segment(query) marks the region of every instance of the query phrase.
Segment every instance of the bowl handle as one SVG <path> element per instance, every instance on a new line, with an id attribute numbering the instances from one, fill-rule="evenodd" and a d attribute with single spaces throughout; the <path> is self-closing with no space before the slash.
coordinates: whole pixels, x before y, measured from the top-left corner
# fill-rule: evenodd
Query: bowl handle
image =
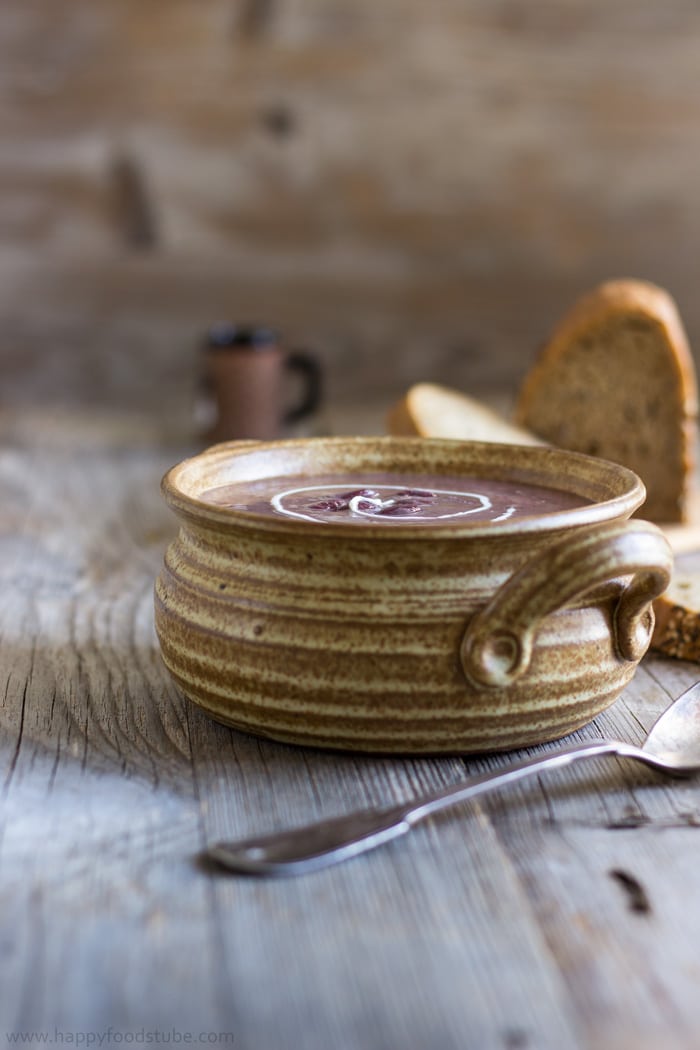
<path id="1" fill-rule="evenodd" d="M 673 564 L 673 553 L 661 530 L 646 521 L 632 520 L 579 529 L 541 551 L 503 584 L 490 601 L 469 623 L 460 646 L 460 659 L 465 676 L 478 686 L 507 687 L 527 670 L 531 660 L 534 641 L 540 623 L 546 616 L 594 588 L 618 577 L 633 576 L 622 591 L 613 618 L 614 645 L 621 659 L 636 662 L 643 656 L 650 642 L 654 619 L 651 604 L 669 585 Z"/>

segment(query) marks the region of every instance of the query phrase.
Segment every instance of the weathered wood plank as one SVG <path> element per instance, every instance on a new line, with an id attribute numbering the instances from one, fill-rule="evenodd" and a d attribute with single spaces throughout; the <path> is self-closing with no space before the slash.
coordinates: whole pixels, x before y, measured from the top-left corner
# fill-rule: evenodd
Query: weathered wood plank
<path id="1" fill-rule="evenodd" d="M 4 0 L 0 22 L 0 193 L 2 357 L 12 381 L 5 396 L 48 401 L 57 396 L 173 410 L 187 395 L 189 357 L 205 325 L 224 317 L 270 322 L 327 354 L 330 391 L 357 401 L 372 391 L 388 399 L 417 380 L 445 381 L 472 391 L 518 382 L 552 325 L 582 291 L 606 277 L 635 276 L 658 281 L 676 295 L 692 341 L 699 339 L 700 311 L 693 278 L 700 221 L 695 192 L 700 121 L 696 83 L 699 12 L 690 0 L 544 3 L 532 6 L 484 0 L 307 2 L 151 1 L 146 18 L 139 0 L 52 0 Z"/>
<path id="2" fill-rule="evenodd" d="M 246 999 L 256 1005 L 250 1040 L 278 1046 L 286 1027 L 288 1039 L 308 1046 L 425 1045 L 433 1041 L 449 1047 L 507 1045 L 511 1034 L 526 1031 L 540 1046 L 558 1046 L 568 1031 L 567 1008 L 556 968 L 551 966 L 509 863 L 498 844 L 491 842 L 488 827 L 461 825 L 446 849 L 428 828 L 378 854 L 304 879 L 256 884 L 225 878 L 216 883 L 216 897 L 235 986 L 246 988 Z M 390 761 L 306 753 L 234 737 L 235 779 L 228 758 L 193 740 L 208 798 L 204 819 L 207 840 L 250 833 L 253 828 L 283 826 L 373 803 L 386 803 L 461 777 L 458 760 Z M 268 1014 L 264 1008 L 271 967 L 275 967 L 276 1009 Z M 309 987 L 316 991 L 311 1015 L 295 1018 L 294 1004 L 306 1002 Z M 505 954 L 518 961 L 495 981 Z M 255 786 L 257 806 L 248 790 L 242 799 L 239 779 Z M 235 929 L 224 920 L 236 908 Z M 244 924 L 242 955 L 236 929 Z M 274 964 L 282 950 L 281 971 Z M 286 915 L 286 934 L 278 927 Z"/>
<path id="3" fill-rule="evenodd" d="M 485 803 L 513 857 L 552 954 L 557 959 L 588 1046 L 653 1047 L 667 1040 L 670 1023 L 675 1044 L 690 1048 L 695 1041 L 700 1012 L 691 990 L 697 979 L 697 943 L 699 916 L 687 893 L 688 869 L 699 857 L 697 784 L 665 781 L 655 775 L 613 760 L 540 780 L 541 793 L 523 790 L 519 806 L 502 800 Z M 650 659 L 615 707 L 595 720 L 602 734 L 640 741 L 671 698 L 698 678 L 697 668 Z"/>
<path id="4" fill-rule="evenodd" d="M 0 904 L 0 1023 L 7 1032 L 154 1032 L 231 1033 L 237 1047 L 373 1047 L 438 1045 L 457 1048 L 570 1047 L 574 1050 L 671 1045 L 690 1049 L 700 1018 L 696 995 L 700 909 L 691 892 L 700 848 L 700 795 L 697 783 L 672 783 L 614 763 L 560 773 L 440 815 L 402 840 L 337 868 L 290 880 L 260 881 L 225 876 L 199 859 L 206 842 L 402 798 L 508 762 L 508 756 L 445 759 L 373 758 L 285 747 L 217 726 L 177 696 L 160 665 L 152 624 L 151 587 L 174 523 L 158 496 L 159 475 L 183 449 L 142 443 L 144 430 L 109 427 L 89 443 L 90 422 L 74 421 L 77 445 L 54 418 L 51 443 L 4 422 L 16 442 L 0 448 Z M 577 736 L 614 735 L 638 740 L 670 698 L 697 677 L 695 666 L 649 658 L 620 702 Z"/>

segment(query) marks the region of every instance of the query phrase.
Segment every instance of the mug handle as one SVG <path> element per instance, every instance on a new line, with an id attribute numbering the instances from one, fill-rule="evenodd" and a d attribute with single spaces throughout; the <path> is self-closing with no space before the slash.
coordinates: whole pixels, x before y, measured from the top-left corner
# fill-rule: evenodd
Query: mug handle
<path id="1" fill-rule="evenodd" d="M 545 617 L 593 589 L 618 577 L 632 576 L 620 595 L 613 617 L 613 641 L 619 657 L 632 663 L 641 659 L 649 645 L 654 622 L 651 604 L 668 586 L 673 566 L 673 553 L 662 531 L 649 522 L 635 519 L 577 530 L 540 552 L 503 584 L 490 601 L 468 624 L 460 646 L 460 660 L 466 677 L 479 687 L 507 687 L 526 671 L 530 663 L 537 630 Z"/>
<path id="2" fill-rule="evenodd" d="M 321 401 L 321 367 L 317 358 L 311 353 L 300 350 L 288 352 L 285 361 L 285 368 L 301 375 L 303 382 L 303 392 L 299 404 L 287 410 L 284 419 L 284 424 L 290 424 L 298 421 L 315 411 Z"/>

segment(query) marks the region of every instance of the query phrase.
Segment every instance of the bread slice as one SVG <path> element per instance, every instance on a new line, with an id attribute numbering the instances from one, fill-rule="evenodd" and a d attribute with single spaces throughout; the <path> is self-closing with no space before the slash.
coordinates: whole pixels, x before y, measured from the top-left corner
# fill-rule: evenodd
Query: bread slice
<path id="1" fill-rule="evenodd" d="M 523 383 L 516 404 L 515 421 L 554 445 L 606 458 L 629 467 L 641 477 L 647 489 L 647 499 L 639 514 L 656 522 L 679 522 L 687 520 L 696 438 L 697 395 L 694 364 L 675 303 L 665 290 L 639 280 L 618 280 L 605 283 L 578 301 L 562 320 Z"/>
<path id="2" fill-rule="evenodd" d="M 654 601 L 655 624 L 650 648 L 672 657 L 693 661 L 700 661 L 700 552 L 676 560 L 673 576 L 667 591 Z"/>
<path id="3" fill-rule="evenodd" d="M 526 430 L 513 425 L 488 406 L 477 400 L 440 385 L 429 383 L 420 383 L 411 387 L 403 398 L 390 409 L 387 418 L 387 428 L 390 434 L 398 436 L 412 436 L 435 437 L 515 444 L 544 444 L 541 440 Z"/>

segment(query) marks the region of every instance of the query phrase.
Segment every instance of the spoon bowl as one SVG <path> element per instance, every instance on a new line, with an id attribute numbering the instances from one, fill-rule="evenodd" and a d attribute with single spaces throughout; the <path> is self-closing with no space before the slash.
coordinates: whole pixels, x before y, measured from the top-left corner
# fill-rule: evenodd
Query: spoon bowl
<path id="1" fill-rule="evenodd" d="M 653 725 L 645 740 L 642 750 L 648 757 L 648 764 L 662 772 L 679 775 L 691 775 L 700 770 L 700 682 L 679 696 Z"/>

